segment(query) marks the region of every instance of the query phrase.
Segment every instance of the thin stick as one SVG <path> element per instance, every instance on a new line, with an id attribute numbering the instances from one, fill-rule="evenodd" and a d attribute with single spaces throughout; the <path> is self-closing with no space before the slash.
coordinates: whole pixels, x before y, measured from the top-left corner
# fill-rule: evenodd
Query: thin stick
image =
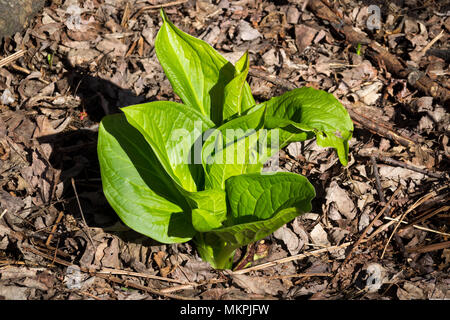
<path id="1" fill-rule="evenodd" d="M 149 10 L 153 10 L 163 8 L 177 5 L 186 3 L 189 0 L 181 0 L 179 1 L 175 1 L 163 4 L 155 5 L 151 5 L 142 7 L 138 12 L 133 15 L 132 16 L 130 19 L 135 18 L 141 14 L 145 11 Z"/>
<path id="2" fill-rule="evenodd" d="M 297 273 L 299 274 L 282 275 L 270 276 L 264 277 L 260 277 L 262 278 L 270 280 L 282 279 L 293 278 L 297 278 L 316 277 L 331 277 L 332 275 L 332 273 Z"/>
<path id="3" fill-rule="evenodd" d="M 164 293 L 169 293 L 182 290 L 189 289 L 200 286 L 204 285 L 220 283 L 227 282 L 229 279 L 215 279 L 198 283 L 185 284 L 183 285 L 162 289 L 160 291 Z M 253 277 L 258 278 L 270 280 L 283 279 L 291 278 L 320 277 L 329 277 L 333 275 L 330 273 L 297 273 L 299 274 L 283 275 L 272 276 L 262 277 Z M 237 272 L 233 272 L 233 274 L 237 274 Z"/>
<path id="4" fill-rule="evenodd" d="M 47 247 L 49 246 L 51 241 L 53 237 L 54 232 L 55 232 L 57 227 L 64 215 L 65 214 L 61 211 L 60 211 L 58 216 L 56 220 L 54 225 L 53 226 L 45 244 Z"/>
<path id="5" fill-rule="evenodd" d="M 298 260 L 311 256 L 315 256 L 327 252 L 334 250 L 341 249 L 350 246 L 354 242 L 347 242 L 340 245 L 331 246 L 313 251 L 308 252 L 276 260 L 252 267 L 235 271 L 231 274 L 244 274 L 249 272 L 263 269 L 281 264 L 293 261 Z M 361 242 L 365 242 L 364 240 Z"/>
<path id="6" fill-rule="evenodd" d="M 18 64 L 12 64 L 11 67 L 16 70 L 18 71 L 26 74 L 28 75 L 32 74 L 30 73 L 32 72 L 27 69 L 17 65 Z M 41 80 L 41 78 L 38 79 Z"/>
<path id="7" fill-rule="evenodd" d="M 394 165 L 398 166 L 427 175 L 436 178 L 443 178 L 445 177 L 445 173 L 435 172 L 433 172 L 429 170 L 420 168 L 413 165 L 402 162 L 382 155 L 378 153 L 372 153 L 368 154 L 367 152 L 361 151 L 358 154 L 362 156 L 371 157 L 375 157 L 379 160 L 385 163 Z"/>
<path id="8" fill-rule="evenodd" d="M 121 22 L 121 26 L 125 28 L 127 24 L 129 17 L 129 13 L 130 9 L 129 7 L 129 3 L 127 2 L 124 10 L 123 15 Z"/>
<path id="9" fill-rule="evenodd" d="M 120 275 L 124 275 L 138 277 L 146 278 L 163 281 L 176 283 L 186 285 L 195 285 L 195 283 L 188 283 L 178 280 L 165 277 L 157 276 L 148 274 L 116 269 L 104 268 L 96 272 L 102 274 Z"/>
<path id="10" fill-rule="evenodd" d="M 383 204 L 385 204 L 385 198 L 382 190 L 381 181 L 379 174 L 376 160 L 374 156 L 371 156 L 370 158 L 372 163 L 374 174 L 376 182 L 377 191 L 381 202 Z"/>
<path id="11" fill-rule="evenodd" d="M 15 53 L 7 57 L 0 60 L 0 68 L 7 65 L 8 64 L 18 59 L 24 55 L 27 51 L 28 50 L 20 50 Z"/>
<path id="12" fill-rule="evenodd" d="M 151 293 L 157 295 L 164 296 L 170 298 L 182 300 L 194 300 L 194 298 L 188 298 L 176 295 L 161 292 L 161 291 L 145 286 L 127 280 L 123 280 L 119 278 L 103 274 L 96 273 L 91 271 L 87 268 L 79 266 L 80 271 L 90 274 L 97 277 L 117 283 L 124 286 L 133 288 Z M 23 248 L 27 251 L 31 252 L 35 254 L 43 257 L 49 260 L 53 260 L 53 257 L 27 245 L 23 245 Z M 73 266 L 73 264 L 58 258 L 55 258 L 54 262 L 67 267 Z"/>
<path id="13" fill-rule="evenodd" d="M 130 47 L 125 56 L 125 58 L 126 58 L 131 55 L 134 50 L 135 49 L 138 42 L 138 40 L 135 40 Z"/>
<path id="14" fill-rule="evenodd" d="M 410 248 L 406 250 L 409 252 L 413 252 L 424 253 L 433 251 L 443 249 L 450 247 L 450 241 L 447 241 L 439 243 L 428 245 L 427 245 L 417 248 Z"/>
<path id="15" fill-rule="evenodd" d="M 165 293 L 170 293 L 183 290 L 190 289 L 200 286 L 211 284 L 222 283 L 228 281 L 228 279 L 213 279 L 211 280 L 198 283 L 192 283 L 175 286 L 168 288 L 161 289 L 160 292 Z"/>
<path id="16" fill-rule="evenodd" d="M 0 219 L 2 219 L 4 215 L 5 215 L 8 210 L 9 209 L 4 209 L 4 210 L 0 215 Z"/>
<path id="17" fill-rule="evenodd" d="M 424 202 L 433 197 L 436 196 L 436 191 L 434 191 L 424 196 L 417 201 L 406 211 L 401 216 L 393 231 L 388 239 L 388 240 L 383 250 L 381 257 L 382 260 L 384 256 L 384 255 L 391 240 L 401 223 L 408 213 L 409 213 L 419 206 Z"/>
<path id="18" fill-rule="evenodd" d="M 79 293 L 79 294 L 87 296 L 93 298 L 93 299 L 101 301 L 105 299 L 103 299 L 101 298 L 89 293 L 90 292 L 82 291 L 80 292 Z"/>
<path id="19" fill-rule="evenodd" d="M 421 52 L 423 54 L 425 54 L 434 44 L 435 43 L 444 35 L 444 30 L 440 30 L 442 31 L 424 47 Z"/>
<path id="20" fill-rule="evenodd" d="M 72 185 L 76 198 L 81 215 L 84 223 L 85 227 L 84 229 L 88 229 L 84 231 L 87 235 L 90 241 L 93 248 L 96 248 L 89 232 L 88 228 L 89 228 L 86 222 L 81 205 L 76 188 L 74 180 L 72 176 L 71 181 Z"/>
<path id="21" fill-rule="evenodd" d="M 398 187 L 395 191 L 391 197 L 388 202 L 377 215 L 365 229 L 354 245 L 351 249 L 344 261 L 341 265 L 340 267 L 341 267 L 347 263 L 351 256 L 353 252 L 358 246 L 361 243 L 365 236 L 375 223 L 381 216 L 385 211 L 390 206 L 392 202 L 397 196 L 401 189 L 401 187 Z"/>
<path id="22" fill-rule="evenodd" d="M 450 237 L 450 233 L 447 233 L 424 227 L 413 224 L 414 225 L 409 225 L 419 230 L 430 232 L 442 235 L 448 237 Z M 399 220 L 395 218 L 385 217 L 384 219 L 390 220 L 392 222 L 390 223 L 399 222 L 401 221 L 400 220 Z M 403 223 L 404 224 L 408 224 L 407 222 L 403 221 L 400 222 Z"/>
<path id="23" fill-rule="evenodd" d="M 259 78 L 264 80 L 275 84 L 286 89 L 291 90 L 292 90 L 298 87 L 293 83 L 287 80 L 282 79 L 273 75 L 267 73 L 263 71 L 253 68 L 249 70 L 249 75 L 253 77 Z"/>
<path id="24" fill-rule="evenodd" d="M 412 221 L 406 226 L 401 227 L 400 229 L 405 229 L 413 225 L 415 225 L 424 221 L 430 218 L 439 213 L 444 211 L 448 211 L 450 208 L 450 206 L 444 206 L 422 216 Z"/>
<path id="25" fill-rule="evenodd" d="M 373 239 L 376 235 L 382 232 L 391 226 L 396 221 L 391 221 L 387 223 L 382 225 L 379 227 L 366 238 L 367 241 L 369 241 Z M 394 208 L 391 208 L 391 213 L 393 212 Z M 385 218 L 387 218 L 386 216 Z"/>
<path id="26" fill-rule="evenodd" d="M 344 104 L 353 122 L 359 123 L 363 127 L 383 137 L 385 137 L 402 145 L 407 147 L 416 145 L 417 142 L 408 137 L 394 131 L 381 123 L 374 120 L 354 111 L 355 109 L 348 104 Z"/>

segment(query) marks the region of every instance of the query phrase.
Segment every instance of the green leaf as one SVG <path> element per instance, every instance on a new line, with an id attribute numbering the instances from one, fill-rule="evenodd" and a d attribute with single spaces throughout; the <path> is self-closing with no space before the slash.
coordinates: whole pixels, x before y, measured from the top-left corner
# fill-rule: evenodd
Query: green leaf
<path id="1" fill-rule="evenodd" d="M 226 224 L 231 225 L 239 224 L 245 222 L 262 220 L 271 218 L 273 214 L 282 209 L 292 207 L 302 208 L 305 212 L 311 210 L 310 202 L 315 195 L 314 188 L 305 177 L 293 173 L 285 172 L 278 172 L 274 174 L 261 174 L 255 173 L 231 177 L 226 182 L 226 191 L 229 204 L 230 210 Z"/>
<path id="2" fill-rule="evenodd" d="M 244 93 L 244 86 L 246 82 L 246 78 L 248 74 L 249 68 L 249 63 L 248 52 L 245 52 L 243 56 L 236 62 L 234 78 L 225 86 L 224 91 L 224 98 L 223 117 L 226 121 L 230 118 L 234 116 L 240 116 L 244 110 L 242 110 L 242 101 Z"/>
<path id="3" fill-rule="evenodd" d="M 305 87 L 298 89 L 295 89 L 280 96 L 271 99 L 263 104 L 266 108 L 265 121 L 265 127 L 269 129 L 279 127 L 296 132 L 288 127 L 293 127 L 307 132 L 309 131 L 315 133 L 318 145 L 324 147 L 332 147 L 336 149 L 340 160 L 343 165 L 348 164 L 348 141 L 352 138 L 353 124 L 347 111 L 342 105 L 333 95 L 323 91 Z"/>
<path id="4" fill-rule="evenodd" d="M 186 195 L 190 202 L 192 210 L 192 224 L 195 229 L 200 232 L 205 232 L 222 226 L 222 222 L 226 219 L 227 208 L 226 199 L 226 195 L 224 191 L 219 189 L 210 189 Z"/>
<path id="5" fill-rule="evenodd" d="M 260 107 L 259 109 L 225 123 L 212 133 L 206 140 L 203 146 L 202 155 L 202 161 L 205 172 L 205 187 L 215 189 L 225 189 L 225 180 L 232 176 L 250 172 L 259 172 L 265 162 L 259 159 L 258 143 L 261 134 L 260 130 L 263 120 L 264 108 Z"/>
<path id="6" fill-rule="evenodd" d="M 155 42 L 155 48 L 157 56 L 172 86 L 175 93 L 180 96 L 185 104 L 191 106 L 212 120 L 216 125 L 220 125 L 223 120 L 224 88 L 234 77 L 235 73 L 235 67 L 210 46 L 205 42 L 189 35 L 176 28 L 161 8 L 161 13 L 164 23 L 157 35 Z M 251 94 L 249 85 L 246 82 L 242 102 L 241 109 L 246 110 L 255 104 L 254 100 Z"/>
<path id="7" fill-rule="evenodd" d="M 201 165 L 201 147 L 202 133 L 214 125 L 211 121 L 190 107 L 178 103 L 166 101 L 159 101 L 122 108 L 129 123 L 137 129 L 144 137 L 155 153 L 165 170 L 179 186 L 188 191 L 193 192 L 202 188 L 203 171 Z"/>
<path id="8" fill-rule="evenodd" d="M 191 217 L 188 204 L 182 195 L 178 191 L 175 183 L 160 164 L 153 151 L 139 132 L 126 121 L 125 114 L 103 117 L 99 128 L 98 151 L 103 189 L 105 196 L 112 207 L 127 226 L 136 231 L 163 243 L 176 243 L 188 241 L 194 236 L 195 231 L 191 223 Z"/>
<path id="9" fill-rule="evenodd" d="M 247 174 L 229 178 L 226 182 L 226 190 L 230 211 L 223 227 L 209 231 L 200 237 L 196 236 L 195 241 L 203 248 L 200 252 L 205 259 L 211 262 L 218 268 L 229 268 L 235 250 L 240 247 L 259 240 L 267 236 L 297 216 L 311 210 L 311 201 L 315 196 L 314 188 L 305 177 L 293 173 L 279 172 L 272 175 L 254 174 Z"/>

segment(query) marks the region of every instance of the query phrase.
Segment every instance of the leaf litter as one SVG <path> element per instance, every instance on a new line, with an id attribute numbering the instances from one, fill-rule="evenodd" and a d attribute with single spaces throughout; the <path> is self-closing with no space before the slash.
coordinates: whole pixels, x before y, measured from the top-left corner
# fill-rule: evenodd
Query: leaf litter
<path id="1" fill-rule="evenodd" d="M 430 216 L 418 224 L 433 232 L 398 225 L 396 221 L 379 218 L 346 262 L 348 250 L 385 205 L 380 200 L 373 163 L 358 151 L 368 150 L 396 160 L 440 173 L 448 172 L 448 96 L 434 96 L 414 85 L 413 72 L 403 78 L 391 70 L 389 64 L 374 57 L 369 47 L 362 43 L 360 52 L 332 29 L 310 5 L 292 1 L 277 6 L 267 0 L 257 4 L 247 1 L 197 1 L 195 6 L 189 2 L 167 7 L 166 11 L 172 20 L 186 31 L 209 42 L 232 61 L 248 50 L 254 71 L 248 78 L 252 91 L 260 102 L 288 90 L 285 80 L 295 87 L 310 86 L 331 92 L 356 113 L 368 116 L 354 121 L 356 128 L 350 147 L 351 164 L 343 168 L 331 152 L 317 147 L 314 142 L 294 143 L 280 153 L 279 169 L 306 175 L 318 190 L 313 205 L 313 215 L 299 217 L 264 240 L 269 252 L 263 258 L 250 260 L 251 267 L 281 260 L 272 266 L 241 274 L 217 272 L 201 262 L 190 244 L 162 245 L 125 228 L 101 198 L 101 184 L 96 155 L 96 125 L 105 114 L 118 112 L 118 108 L 144 101 L 176 99 L 154 53 L 154 41 L 159 25 L 157 11 L 144 9 L 142 1 L 93 2 L 89 1 L 53 3 L 38 14 L 27 29 L 1 42 L 0 60 L 23 48 L 27 54 L 0 69 L 0 296 L 11 299 L 158 299 L 158 292 L 177 285 L 167 280 L 175 280 L 192 286 L 174 292 L 175 297 L 218 299 L 291 299 L 300 297 L 314 299 L 448 299 L 449 263 L 448 246 L 448 210 Z M 386 7 L 383 34 L 375 35 L 367 29 L 364 7 L 349 0 L 346 7 L 335 6 L 350 24 L 403 60 L 410 68 L 449 89 L 448 60 L 439 53 L 448 51 L 449 18 L 439 14 L 445 8 L 436 3 L 419 12 L 409 10 L 403 24 L 391 9 Z M 407 224 L 448 205 L 448 177 L 440 179 L 409 169 L 377 161 L 382 195 L 387 201 L 399 186 L 402 190 L 382 216 L 397 219 L 422 197 L 434 191 L 434 195 L 403 218 Z M 70 290 L 60 277 L 71 263 L 90 270 L 91 274 L 83 273 L 82 289 Z M 118 273 L 117 277 L 151 289 L 125 293 L 116 282 L 100 277 L 102 270 Z M 83 213 L 78 208 L 69 177 L 75 178 Z M 440 245 L 437 249 L 422 253 L 415 249 L 429 245 Z M 321 253 L 283 262 L 287 258 L 316 251 Z M 325 246 L 338 246 L 335 250 L 319 251 Z M 442 31 L 441 37 L 430 47 L 424 50 Z M 328 277 L 300 275 L 330 273 Z M 55 225 L 59 212 L 63 212 L 64 218 Z M 28 251 L 26 246 L 33 246 L 38 253 Z M 148 280 L 144 275 L 163 278 Z M 387 243 L 386 254 L 380 258 Z"/>

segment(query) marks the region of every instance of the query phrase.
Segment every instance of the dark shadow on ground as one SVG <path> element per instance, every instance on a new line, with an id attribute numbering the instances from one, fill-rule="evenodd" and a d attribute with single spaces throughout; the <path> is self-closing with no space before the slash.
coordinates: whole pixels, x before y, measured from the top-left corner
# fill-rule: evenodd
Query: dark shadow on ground
<path id="1" fill-rule="evenodd" d="M 70 90 L 66 93 L 74 95 L 81 99 L 80 108 L 87 113 L 87 119 L 83 121 L 73 121 L 69 128 L 58 134 L 45 136 L 38 139 L 40 143 L 51 143 L 53 152 L 50 157 L 50 162 L 53 167 L 61 170 L 60 181 L 64 181 L 64 190 L 61 197 L 64 201 L 55 205 L 59 209 L 73 213 L 74 217 L 81 220 L 81 215 L 72 185 L 71 179 L 74 179 L 78 195 L 87 224 L 91 227 L 102 227 L 109 233 L 115 234 L 124 240 L 139 243 L 145 242 L 150 245 L 158 245 L 159 243 L 126 227 L 120 220 L 105 198 L 102 188 L 97 151 L 98 128 L 97 124 L 107 114 L 121 113 L 120 107 L 146 102 L 145 96 L 136 96 L 131 90 L 122 88 L 109 81 L 90 75 L 91 71 L 81 68 L 74 68 L 66 61 L 62 61 L 67 72 L 61 77 L 62 89 Z"/>

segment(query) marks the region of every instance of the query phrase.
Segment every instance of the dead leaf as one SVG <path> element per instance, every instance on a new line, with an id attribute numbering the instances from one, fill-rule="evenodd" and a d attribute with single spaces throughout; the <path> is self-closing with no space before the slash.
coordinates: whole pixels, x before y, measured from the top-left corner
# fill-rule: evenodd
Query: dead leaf
<path id="1" fill-rule="evenodd" d="M 291 230 L 286 226 L 283 226 L 274 232 L 273 235 L 276 238 L 284 242 L 290 254 L 293 255 L 297 254 L 303 247 L 304 246 L 304 242 Z"/>
<path id="2" fill-rule="evenodd" d="M 367 105 L 374 105 L 381 96 L 381 93 L 379 93 L 380 89 L 383 87 L 383 83 L 379 81 L 375 81 L 375 82 L 371 84 L 366 86 L 360 90 L 358 90 L 355 92 L 363 103 Z"/>
<path id="3" fill-rule="evenodd" d="M 28 300 L 33 289 L 31 289 L 24 287 L 15 286 L 9 285 L 11 286 L 4 285 L 0 285 L 0 297 L 4 297 L 4 299 L 9 300 Z"/>
<path id="4" fill-rule="evenodd" d="M 244 41 L 252 41 L 257 39 L 258 38 L 262 37 L 261 33 L 257 30 L 252 27 L 251 26 L 247 21 L 243 20 L 242 19 L 239 23 L 239 27 L 238 25 L 239 31 L 238 36 Z"/>
<path id="5" fill-rule="evenodd" d="M 207 280 L 211 279 L 216 277 L 210 264 L 206 262 L 197 260 L 191 259 L 183 266 L 178 266 L 172 273 L 173 278 L 181 281 L 196 282 Z"/>
<path id="6" fill-rule="evenodd" d="M 162 267 L 163 269 L 164 263 L 163 259 L 167 256 L 167 253 L 162 251 L 159 251 L 153 255 L 153 259 L 161 270 Z"/>
<path id="7" fill-rule="evenodd" d="M 103 267 L 111 268 L 115 268 L 116 269 L 121 267 L 121 264 L 119 258 L 119 241 L 116 237 L 112 238 L 108 245 L 104 250 L 104 255 L 102 259 L 101 258 L 101 263 Z"/>
<path id="8" fill-rule="evenodd" d="M 378 263 L 369 263 L 365 268 L 368 276 L 366 280 L 366 287 L 365 287 L 368 291 L 369 292 L 377 292 L 381 287 L 386 280 L 386 271 L 382 265 Z"/>
<path id="9" fill-rule="evenodd" d="M 326 246 L 330 246 L 330 242 L 329 242 L 327 234 L 319 222 L 313 229 L 310 233 L 310 237 L 311 237 L 313 243 L 316 244 Z"/>
<path id="10" fill-rule="evenodd" d="M 72 67 L 82 66 L 82 65 L 95 60 L 100 54 L 97 50 L 88 48 L 83 49 L 78 47 L 77 49 L 71 49 L 67 55 L 67 59 Z"/>
<path id="11" fill-rule="evenodd" d="M 352 220 L 355 218 L 356 214 L 355 206 L 353 202 L 345 190 L 340 187 L 336 181 L 332 181 L 330 185 L 326 191 L 326 204 L 328 205 L 333 202 L 335 203 L 340 213 L 346 217 L 347 219 Z"/>
<path id="12" fill-rule="evenodd" d="M 60 120 L 51 121 L 44 115 L 40 115 L 36 117 L 37 126 L 38 124 L 37 129 L 34 134 L 34 138 L 44 137 L 45 136 L 54 135 L 63 131 L 69 124 L 72 119 L 71 118 L 71 117 L 64 118 Z"/>
<path id="13" fill-rule="evenodd" d="M 403 286 L 403 288 L 398 288 L 397 293 L 398 298 L 401 300 L 415 300 L 424 299 L 425 297 L 423 290 L 409 282 L 405 282 Z"/>
<path id="14" fill-rule="evenodd" d="M 126 45 L 119 40 L 121 39 L 105 39 L 101 41 L 100 41 L 96 47 L 98 50 L 104 53 L 108 53 L 109 55 L 121 57 L 125 56 L 126 53 L 128 49 L 127 45 Z"/>
<path id="15" fill-rule="evenodd" d="M 337 227 L 333 227 L 330 231 L 330 236 L 333 241 L 333 244 L 339 244 L 350 232 L 350 231 Z"/>
<path id="16" fill-rule="evenodd" d="M 265 65 L 270 66 L 279 65 L 279 56 L 275 49 L 273 48 L 263 54 L 262 58 L 265 64 Z"/>
<path id="17" fill-rule="evenodd" d="M 274 296 L 279 294 L 280 291 L 283 292 L 287 289 L 281 284 L 280 280 L 271 280 L 260 277 L 254 277 L 241 274 L 232 275 L 233 282 L 240 287 L 244 289 L 247 293 L 251 293 L 261 295 L 270 295 Z"/>
<path id="18" fill-rule="evenodd" d="M 408 180 L 406 179 L 420 180 L 424 178 L 424 175 L 420 173 L 404 168 L 400 167 L 394 167 L 381 164 L 379 166 L 379 173 L 382 180 L 390 180 L 399 181 L 399 179 Z"/>
<path id="19" fill-rule="evenodd" d="M 306 25 L 302 24 L 303 25 L 297 25 L 295 28 L 295 36 L 297 48 L 300 54 L 301 53 L 306 49 L 306 47 L 310 46 L 314 38 L 318 31 L 318 30 L 315 29 Z"/>
<path id="20" fill-rule="evenodd" d="M 298 21 L 299 21 L 300 13 L 298 9 L 294 6 L 290 6 L 288 9 L 287 14 L 287 23 L 297 25 Z"/>

